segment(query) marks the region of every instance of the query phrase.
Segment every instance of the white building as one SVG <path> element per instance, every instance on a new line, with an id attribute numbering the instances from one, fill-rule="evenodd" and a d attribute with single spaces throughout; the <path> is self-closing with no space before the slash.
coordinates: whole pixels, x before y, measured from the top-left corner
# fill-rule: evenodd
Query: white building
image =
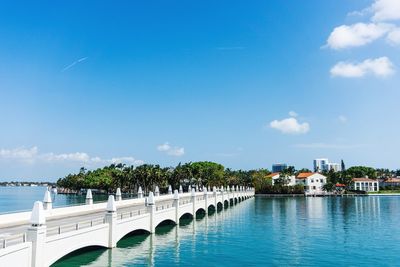
<path id="1" fill-rule="evenodd" d="M 296 185 L 296 177 L 293 175 L 289 176 L 284 177 L 285 180 L 286 178 L 286 185 L 288 186 L 292 186 Z M 272 185 L 274 185 L 276 180 L 282 178 L 279 172 L 275 172 L 268 175 L 267 178 L 271 178 L 272 180 Z"/>
<path id="2" fill-rule="evenodd" d="M 326 183 L 327 181 L 327 177 L 319 173 L 313 173 L 309 172 L 311 173 L 301 173 L 297 175 L 296 180 L 296 184 L 304 185 L 304 189 L 306 193 L 312 193 L 310 194 L 318 193 L 322 193 L 323 191 L 323 187 Z"/>
<path id="3" fill-rule="evenodd" d="M 370 192 L 375 192 L 379 191 L 379 181 L 377 180 L 366 178 L 353 178 L 352 180 L 354 184 L 353 187 L 354 191 L 355 190 Z"/>
<path id="4" fill-rule="evenodd" d="M 313 161 L 314 169 L 315 172 L 321 172 L 325 171 L 330 172 L 328 171 L 332 170 L 336 172 L 341 171 L 341 166 L 339 163 L 335 163 L 329 162 L 330 161 L 326 158 L 318 158 L 320 159 L 316 159 Z"/>

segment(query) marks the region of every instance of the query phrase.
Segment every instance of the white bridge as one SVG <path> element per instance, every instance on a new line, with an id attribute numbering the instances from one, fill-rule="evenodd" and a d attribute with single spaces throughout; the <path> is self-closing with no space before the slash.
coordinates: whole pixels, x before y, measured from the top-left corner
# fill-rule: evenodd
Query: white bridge
<path id="1" fill-rule="evenodd" d="M 183 215 L 188 214 L 195 217 L 197 212 L 201 210 L 207 214 L 210 207 L 214 207 L 215 211 L 226 206 L 232 205 L 254 196 L 254 189 L 242 187 L 222 188 L 218 190 L 214 187 L 211 193 L 204 188 L 203 192 L 196 192 L 193 188 L 191 192 L 183 193 L 181 188 L 173 193 L 170 186 L 167 195 L 159 195 L 157 187 L 154 195 L 151 191 L 148 197 L 144 198 L 140 188 L 138 194 L 139 198 L 135 199 L 122 200 L 120 190 L 117 190 L 116 199 L 111 194 L 107 203 L 93 204 L 91 192 L 88 191 L 86 205 L 52 209 L 50 193 L 46 192 L 44 203 L 36 201 L 32 212 L 8 214 L 0 216 L 0 262 L 0 266 L 17 266 L 38 267 L 49 266 L 64 256 L 76 250 L 87 247 L 96 246 L 108 248 L 116 247 L 117 242 L 129 233 L 138 230 L 143 230 L 153 234 L 158 225 L 166 221 L 170 221 L 179 225 L 179 220 Z"/>

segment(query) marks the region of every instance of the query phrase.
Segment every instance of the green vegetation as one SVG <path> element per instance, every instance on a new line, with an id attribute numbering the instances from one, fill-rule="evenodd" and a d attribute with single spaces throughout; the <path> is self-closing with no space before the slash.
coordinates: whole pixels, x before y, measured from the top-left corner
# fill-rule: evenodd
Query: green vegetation
<path id="1" fill-rule="evenodd" d="M 71 189 L 77 191 L 88 188 L 101 190 L 104 192 L 110 192 L 115 191 L 118 186 L 124 192 L 135 192 L 140 185 L 146 193 L 153 190 L 156 185 L 164 192 L 170 184 L 175 190 L 181 185 L 186 189 L 189 185 L 206 186 L 235 186 L 239 185 L 248 186 L 253 186 L 253 180 L 259 181 L 265 174 L 269 174 L 268 170 L 235 171 L 230 169 L 226 169 L 223 165 L 212 162 L 205 161 L 203 162 L 192 162 L 183 164 L 179 164 L 175 167 L 169 167 L 163 168 L 158 165 L 146 164 L 135 167 L 122 164 L 114 164 L 91 171 L 81 168 L 78 174 L 70 174 L 65 177 L 58 180 L 57 184 L 59 187 Z"/>

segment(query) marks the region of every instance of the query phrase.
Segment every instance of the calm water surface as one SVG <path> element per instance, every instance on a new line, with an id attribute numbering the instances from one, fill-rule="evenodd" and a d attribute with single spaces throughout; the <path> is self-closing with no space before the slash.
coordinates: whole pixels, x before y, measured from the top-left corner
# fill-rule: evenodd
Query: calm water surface
<path id="1" fill-rule="evenodd" d="M 54 266 L 217 266 L 361 266 L 400 266 L 400 197 L 386 197 L 373 196 L 369 197 L 339 198 L 258 198 L 247 200 L 231 208 L 194 220 L 188 219 L 182 220 L 179 226 L 159 226 L 155 235 L 138 234 L 127 237 L 118 242 L 117 247 L 111 250 L 101 249 L 81 251 L 71 254 L 57 262 Z M 28 197 L 24 191 L 17 195 L 29 199 L 11 200 L 3 195 L 4 187 L 0 192 L 0 211 L 14 209 L 30 209 L 34 200 L 42 199 L 44 189 L 34 188 L 35 193 Z M 61 205 L 84 202 L 83 197 L 57 195 L 56 204 Z"/>
<path id="2" fill-rule="evenodd" d="M 42 201 L 44 197 L 44 194 L 48 187 L 0 187 L 0 213 L 6 213 L 16 211 L 27 211 L 32 209 L 34 202 L 38 200 Z M 77 205 L 85 203 L 85 195 L 65 195 L 61 194 L 53 195 L 52 193 L 53 206 L 58 207 L 70 205 Z M 104 201 L 108 198 L 103 195 L 93 195 L 94 201 Z"/>
<path id="3" fill-rule="evenodd" d="M 117 244 L 117 248 L 110 250 L 99 249 L 61 259 L 55 266 L 154 266 L 326 266 L 400 266 L 400 229 L 398 225 L 400 221 L 400 197 L 357 197 L 355 198 L 256 198 L 245 201 L 232 208 L 192 221 L 183 221 L 181 226 L 163 226 L 158 228 L 155 235 L 137 235 L 124 238 Z"/>

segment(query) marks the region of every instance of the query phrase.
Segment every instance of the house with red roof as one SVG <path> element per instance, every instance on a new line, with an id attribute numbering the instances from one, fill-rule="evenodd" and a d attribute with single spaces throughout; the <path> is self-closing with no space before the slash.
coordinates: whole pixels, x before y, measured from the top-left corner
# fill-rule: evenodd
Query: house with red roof
<path id="1" fill-rule="evenodd" d="M 323 187 L 327 181 L 327 177 L 319 173 L 315 172 L 307 172 L 305 173 L 299 173 L 296 177 L 296 184 L 299 184 L 303 186 L 306 193 L 312 194 L 316 194 L 324 192 Z"/>

